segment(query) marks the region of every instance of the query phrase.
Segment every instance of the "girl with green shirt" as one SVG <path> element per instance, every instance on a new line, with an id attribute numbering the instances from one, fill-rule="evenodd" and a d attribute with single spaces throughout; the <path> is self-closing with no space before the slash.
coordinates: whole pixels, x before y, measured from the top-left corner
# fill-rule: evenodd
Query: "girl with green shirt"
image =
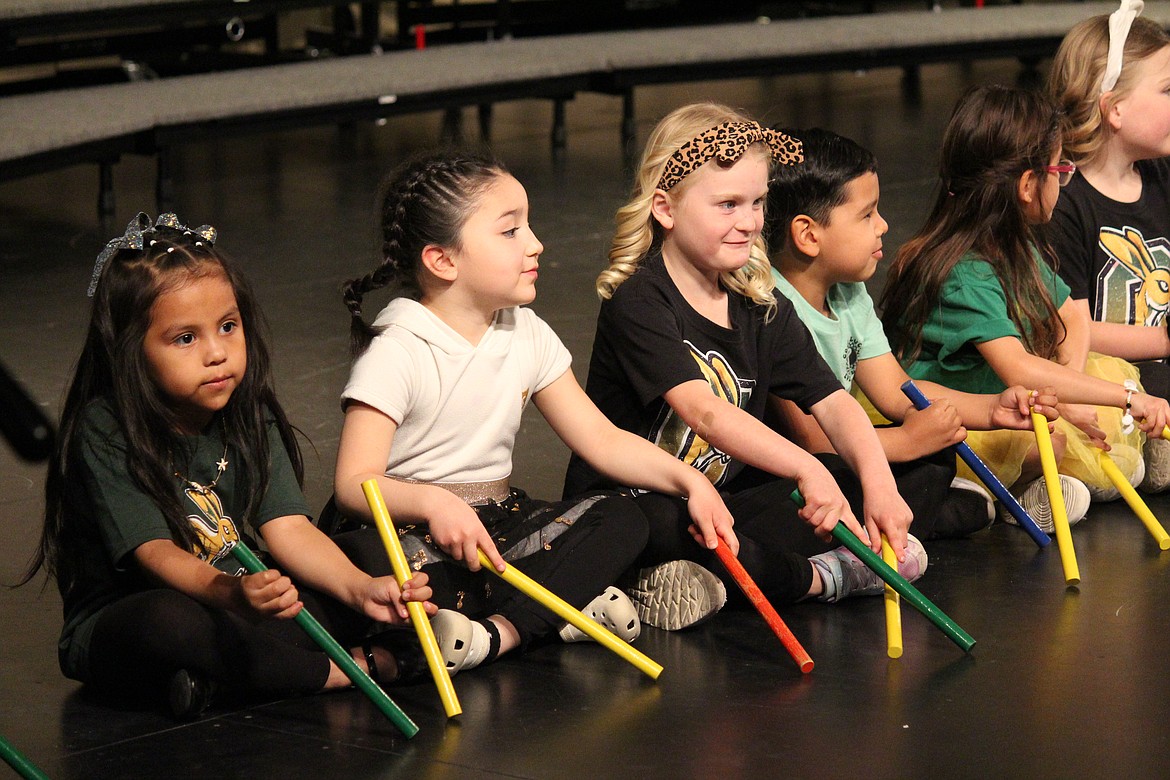
<path id="1" fill-rule="evenodd" d="M 1010 385 L 1053 386 L 1062 402 L 1053 438 L 1070 523 L 1083 518 L 1091 496 L 1102 501 L 1117 495 L 1097 463 L 1096 448 L 1107 449 L 1131 483 L 1142 477 L 1141 434 L 1158 435 L 1170 417 L 1167 401 L 1141 392 L 1136 369 L 1125 361 L 1088 352 L 1088 322 L 1071 304 L 1069 289 L 1053 271 L 1056 259 L 1037 229 L 1046 222 L 1075 167 L 1061 159 L 1060 113 L 1050 99 L 1036 91 L 985 85 L 971 90 L 960 99 L 944 135 L 940 169 L 942 185 L 925 226 L 901 247 L 891 267 L 882 299 L 883 319 L 892 347 L 911 376 L 974 393 L 998 392 Z M 1026 431 L 972 432 L 967 440 L 1003 481 L 1020 492 L 1022 502 L 1042 527 L 1051 527 L 1050 512 L 1033 435 Z"/>

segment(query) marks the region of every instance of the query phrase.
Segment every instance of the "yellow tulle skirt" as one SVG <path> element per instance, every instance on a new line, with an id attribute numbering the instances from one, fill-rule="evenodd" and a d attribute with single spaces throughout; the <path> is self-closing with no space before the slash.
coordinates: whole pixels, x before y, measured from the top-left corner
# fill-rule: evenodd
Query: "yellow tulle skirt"
<path id="1" fill-rule="evenodd" d="M 1031 430 L 993 430 L 989 431 L 969 431 L 966 442 L 1003 484 L 1010 487 L 1019 481 L 1023 466 L 1030 453 L 1035 457 L 1036 437 Z M 1064 455 L 1058 463 L 1058 472 L 1078 479 L 1089 486 L 1095 497 L 1109 498 L 1117 496 L 1112 483 L 1101 468 L 1096 448 L 1082 431 L 1062 418 L 1055 425 L 1055 433 L 1064 435 L 1066 442 Z M 1144 435 L 1136 425 L 1130 434 L 1122 433 L 1121 419 L 1124 412 L 1117 407 L 1096 407 L 1098 426 L 1106 433 L 1106 440 L 1111 446 L 1110 456 L 1123 475 L 1132 482 L 1141 461 Z M 1123 359 L 1091 352 L 1084 371 L 1088 374 L 1120 385 L 1129 378 L 1140 385 L 1139 370 Z M 889 423 L 855 387 L 853 391 L 875 424 Z M 975 474 L 959 458 L 957 475 L 979 482 Z"/>

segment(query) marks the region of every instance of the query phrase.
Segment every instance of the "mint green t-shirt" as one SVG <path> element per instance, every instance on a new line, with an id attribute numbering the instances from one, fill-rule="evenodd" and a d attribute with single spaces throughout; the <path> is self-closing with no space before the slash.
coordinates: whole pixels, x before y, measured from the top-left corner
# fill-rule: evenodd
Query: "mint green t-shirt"
<path id="1" fill-rule="evenodd" d="M 978 351 L 975 345 L 1004 337 L 1021 338 L 1021 333 L 1009 315 L 1009 305 L 1004 290 L 991 265 L 973 253 L 968 253 L 955 266 L 943 284 L 938 302 L 922 329 L 922 351 L 906 368 L 912 378 L 932 381 L 954 389 L 971 393 L 1000 393 L 1007 387 Z M 1033 259 L 1047 292 L 1058 309 L 1069 297 L 1070 287 L 1035 253 Z"/>
<path id="2" fill-rule="evenodd" d="M 832 286 L 827 293 L 826 302 L 832 316 L 827 316 L 808 303 L 799 293 L 774 267 L 772 272 L 776 290 L 792 302 L 798 316 L 812 335 L 818 351 L 846 390 L 851 389 L 858 362 L 867 359 L 889 353 L 891 349 L 869 294 L 864 283 L 839 283 Z"/>

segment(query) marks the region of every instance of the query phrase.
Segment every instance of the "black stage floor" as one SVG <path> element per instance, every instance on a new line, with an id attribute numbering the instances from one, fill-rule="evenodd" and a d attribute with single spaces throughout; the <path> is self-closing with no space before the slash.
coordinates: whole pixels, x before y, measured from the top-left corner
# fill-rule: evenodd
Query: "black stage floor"
<path id="1" fill-rule="evenodd" d="M 881 599 L 785 608 L 781 613 L 816 661 L 814 672 L 802 676 L 754 612 L 732 609 L 696 630 L 669 633 L 647 628 L 636 645 L 666 667 L 657 683 L 594 644 L 548 647 L 455 677 L 464 715 L 448 722 L 429 682 L 390 691 L 422 731 L 407 741 L 356 691 L 216 710 L 197 723 L 180 726 L 155 709 L 112 709 L 60 675 L 55 664 L 60 604 L 53 587 L 0 590 L 0 733 L 51 777 L 339 777 L 686 778 L 1165 777 L 1168 772 L 1170 561 L 1123 504 L 1097 505 L 1074 533 L 1082 576 L 1079 590 L 1066 590 L 1055 545 L 1041 552 L 1020 530 L 1000 525 L 969 541 L 932 544 L 922 591 L 979 641 L 966 655 L 917 613 L 904 606 L 905 656 L 887 659 Z M 441 117 L 426 115 L 342 132 L 326 129 L 194 144 L 180 154 L 179 216 L 191 224 L 208 222 L 220 228 L 220 246 L 244 262 L 270 319 L 280 394 L 293 419 L 312 440 L 306 489 L 313 507 L 327 498 L 341 418 L 337 398 L 345 377 L 348 318 L 336 289 L 344 279 L 373 268 L 373 195 L 379 175 L 408 153 L 435 142 Z M 93 216 L 97 173 L 84 167 L 0 185 L 0 360 L 52 411 L 81 344 L 92 257 L 141 208 L 153 213 L 151 161 L 128 158 L 116 168 L 118 216 L 114 226 L 98 226 Z M 685 101 L 705 96 L 740 105 L 772 124 L 829 126 L 873 148 L 880 158 L 888 255 L 918 225 L 930 200 L 940 130 L 958 93 L 968 84 L 1017 78 L 1014 62 L 924 68 L 920 96 L 904 95 L 897 70 L 654 88 L 639 91 L 640 139 L 658 116 Z M 536 101 L 501 106 L 496 110 L 495 148 L 530 192 L 534 229 L 546 245 L 536 309 L 562 334 L 583 380 L 597 304 L 591 288 L 627 185 L 618 142 L 620 107 L 613 97 L 582 96 L 569 106 L 569 143 L 564 160 L 553 162 L 547 144 L 551 107 Z M 20 462 L 0 445 L 0 581 L 13 582 L 36 542 L 44 467 Z M 513 481 L 541 498 L 558 496 L 567 454 L 542 421 L 532 417 L 521 434 Z M 1155 513 L 1170 519 L 1170 497 L 1150 499 Z"/>

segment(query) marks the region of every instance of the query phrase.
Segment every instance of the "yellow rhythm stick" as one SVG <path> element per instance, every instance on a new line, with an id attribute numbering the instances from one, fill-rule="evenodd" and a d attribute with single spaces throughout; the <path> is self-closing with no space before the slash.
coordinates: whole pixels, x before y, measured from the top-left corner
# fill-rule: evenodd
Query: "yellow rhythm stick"
<path id="1" fill-rule="evenodd" d="M 884 590 L 884 601 L 887 635 L 887 653 L 889 658 L 894 659 L 901 658 L 903 651 L 903 641 L 900 606 L 900 600 L 898 594 L 890 585 L 886 584 Z M 892 569 L 897 570 L 897 559 L 884 533 L 881 537 L 882 551 L 882 558 Z"/>
<path id="2" fill-rule="evenodd" d="M 406 602 L 411 622 L 415 628 L 447 717 L 451 718 L 461 714 L 462 710 L 436 640 L 434 632 L 424 608 L 420 602 Z M 375 478 L 364 481 L 361 485 L 388 556 L 397 582 L 402 586 L 411 576 L 409 566 L 380 489 Z"/>
<path id="3" fill-rule="evenodd" d="M 1067 586 L 1079 584 L 1080 577 L 1067 516 L 1067 512 L 1057 470 L 1057 466 L 1047 419 L 1041 414 L 1033 412 L 1032 417 L 1046 486 L 1053 518 L 1054 527 Z"/>
<path id="4" fill-rule="evenodd" d="M 1104 450 L 1099 450 L 1098 455 L 1101 467 L 1127 503 L 1158 543 L 1160 550 L 1170 549 L 1170 536 L 1153 514 L 1148 506 L 1120 471 L 1110 456 Z"/>
<path id="5" fill-rule="evenodd" d="M 507 565 L 503 572 L 498 571 L 482 550 L 477 550 L 479 559 L 482 566 L 584 633 L 628 662 L 653 679 L 657 679 L 663 670 L 662 666 L 631 646 L 535 581 L 511 565 Z"/>

